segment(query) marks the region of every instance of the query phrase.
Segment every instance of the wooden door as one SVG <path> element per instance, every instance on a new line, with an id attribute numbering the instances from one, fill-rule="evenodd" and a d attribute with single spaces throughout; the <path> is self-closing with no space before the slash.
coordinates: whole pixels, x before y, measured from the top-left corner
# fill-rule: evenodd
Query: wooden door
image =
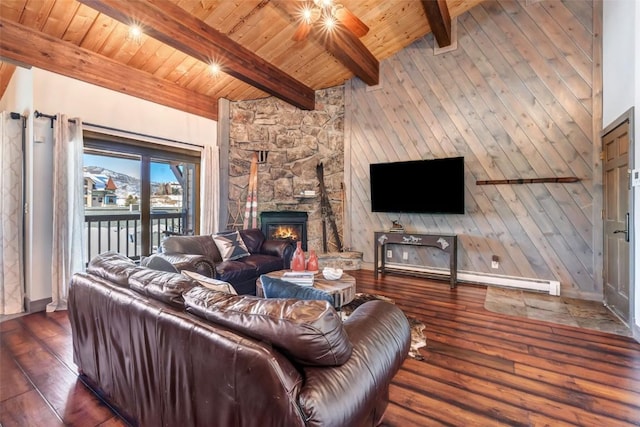
<path id="1" fill-rule="evenodd" d="M 629 121 L 625 120 L 603 136 L 604 166 L 603 164 L 604 206 L 604 300 L 606 305 L 625 322 L 629 325 L 630 315 L 630 269 L 629 260 L 630 252 L 629 237 L 630 223 L 629 200 L 630 188 L 629 155 L 630 142 L 629 135 Z"/>

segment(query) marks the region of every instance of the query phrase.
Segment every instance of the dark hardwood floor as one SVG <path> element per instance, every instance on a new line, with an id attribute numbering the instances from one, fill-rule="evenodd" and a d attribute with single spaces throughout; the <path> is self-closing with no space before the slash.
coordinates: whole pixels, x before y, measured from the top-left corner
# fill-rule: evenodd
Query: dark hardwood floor
<path id="1" fill-rule="evenodd" d="M 640 424 L 640 345 L 628 337 L 493 313 L 484 309 L 485 287 L 462 285 L 452 292 L 446 283 L 405 276 L 388 275 L 376 282 L 371 271 L 355 271 L 359 291 L 390 296 L 407 314 L 421 320 L 426 326 L 427 346 L 420 350 L 424 360 L 407 359 L 391 386 L 390 402 L 383 425 L 391 427 L 452 425 L 457 426 L 554 426 L 573 425 L 605 427 Z M 66 312 L 33 314 L 0 323 L 0 422 L 2 426 L 53 426 L 58 425 L 99 426 L 126 425 L 78 380 L 73 362 L 69 323 Z"/>

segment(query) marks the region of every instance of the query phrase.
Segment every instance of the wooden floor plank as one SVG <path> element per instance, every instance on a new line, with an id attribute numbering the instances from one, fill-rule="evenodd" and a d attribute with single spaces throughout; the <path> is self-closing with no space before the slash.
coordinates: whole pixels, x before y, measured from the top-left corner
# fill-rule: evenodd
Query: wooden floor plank
<path id="1" fill-rule="evenodd" d="M 22 371 L 13 359 L 10 353 L 0 345 L 0 402 L 1 402 L 34 389 L 33 385 L 29 381 Z"/>
<path id="2" fill-rule="evenodd" d="M 451 425 L 496 426 L 544 426 L 548 425 L 617 426 L 640 425 L 640 344 L 627 337 L 591 330 L 490 312 L 484 308 L 486 287 L 462 284 L 452 291 L 445 282 L 407 276 L 387 275 L 375 280 L 371 271 L 359 270 L 352 273 L 357 279 L 357 291 L 388 296 L 408 315 L 424 323 L 427 346 L 419 350 L 422 360 L 407 359 L 391 385 L 389 405 L 382 426 L 391 427 Z M 67 312 L 38 313 L 0 323 L 0 420 L 2 426 L 37 425 L 126 426 L 125 422 L 116 415 L 78 380 L 72 357 L 71 333 Z"/>
<path id="3" fill-rule="evenodd" d="M 24 393 L 0 403 L 0 422 L 3 427 L 46 426 L 63 426 L 64 424 L 53 410 L 41 397 L 36 389 Z"/>

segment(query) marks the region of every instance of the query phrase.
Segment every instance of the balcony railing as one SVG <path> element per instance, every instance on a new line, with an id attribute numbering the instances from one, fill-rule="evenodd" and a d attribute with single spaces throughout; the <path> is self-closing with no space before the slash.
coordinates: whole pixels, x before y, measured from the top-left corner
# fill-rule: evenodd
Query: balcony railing
<path id="1" fill-rule="evenodd" d="M 139 212 L 99 215 L 90 214 L 85 216 L 84 238 L 87 243 L 87 263 L 98 254 L 108 251 L 114 251 L 122 254 L 133 260 L 139 260 L 142 253 L 141 242 L 141 221 Z M 183 233 L 186 220 L 186 212 L 151 212 L 151 253 L 155 252 L 160 245 L 162 238 L 168 233 Z"/>

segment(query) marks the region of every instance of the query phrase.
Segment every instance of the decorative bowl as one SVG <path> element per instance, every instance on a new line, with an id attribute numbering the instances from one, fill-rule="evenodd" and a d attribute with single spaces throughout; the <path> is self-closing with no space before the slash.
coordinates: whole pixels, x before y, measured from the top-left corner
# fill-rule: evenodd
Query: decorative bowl
<path id="1" fill-rule="evenodd" d="M 340 279 L 343 273 L 343 269 L 337 268 L 325 267 L 322 271 L 323 277 L 328 280 L 336 280 Z"/>

